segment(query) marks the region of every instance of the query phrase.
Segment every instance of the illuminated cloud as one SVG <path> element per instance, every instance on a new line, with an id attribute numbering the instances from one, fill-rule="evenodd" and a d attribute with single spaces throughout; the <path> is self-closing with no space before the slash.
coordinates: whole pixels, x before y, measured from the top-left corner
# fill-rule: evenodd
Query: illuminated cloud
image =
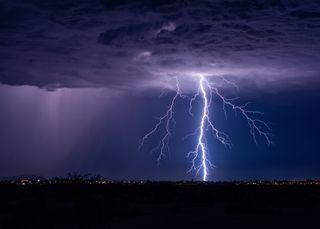
<path id="1" fill-rule="evenodd" d="M 151 56 L 151 52 L 147 51 L 143 52 L 142 52 L 137 55 L 134 59 L 135 61 L 142 62 L 149 62 Z"/>
<path id="2" fill-rule="evenodd" d="M 83 0 L 75 4 L 71 1 L 46 1 L 30 0 L 26 1 L 1 1 L 0 83 L 12 85 L 32 85 L 49 89 L 64 87 L 102 87 L 122 89 L 143 89 L 147 87 L 162 87 L 161 81 L 165 80 L 170 74 L 178 73 L 187 76 L 192 72 L 203 72 L 209 75 L 223 75 L 248 86 L 253 85 L 260 88 L 264 85 L 277 89 L 316 84 L 320 70 L 318 63 L 320 58 L 319 38 L 320 32 L 319 10 L 320 6 L 318 1 L 218 1 L 169 1 L 165 3 L 158 1 L 91 1 Z"/>

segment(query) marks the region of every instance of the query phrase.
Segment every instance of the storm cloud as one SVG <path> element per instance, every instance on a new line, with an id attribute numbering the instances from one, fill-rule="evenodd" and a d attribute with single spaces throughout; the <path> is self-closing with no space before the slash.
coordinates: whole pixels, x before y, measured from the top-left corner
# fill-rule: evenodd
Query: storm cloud
<path id="1" fill-rule="evenodd" d="M 0 1 L 0 83 L 11 85 L 27 85 L 36 86 L 50 90 L 62 87 L 82 88 L 87 87 L 100 87 L 113 88 L 121 90 L 162 87 L 161 83 L 171 74 L 190 75 L 197 72 L 209 75 L 221 75 L 230 77 L 240 82 L 251 82 L 281 88 L 306 86 L 318 82 L 320 53 L 320 4 L 317 0 L 311 1 L 288 0 L 284 1 L 262 0 L 245 1 L 241 0 L 215 1 L 145 1 L 79 0 L 75 1 L 67 0 L 17 0 L 13 1 Z"/>
<path id="2" fill-rule="evenodd" d="M 185 158 L 187 153 L 194 149 L 196 138 L 191 137 L 185 140 L 186 134 L 191 133 L 198 127 L 203 103 L 200 97 L 193 105 L 194 117 L 188 114 L 190 102 L 186 99 L 178 99 L 174 110 L 176 125 L 172 130 L 170 145 L 171 154 L 160 166 L 156 166 L 157 155 L 148 150 L 159 144 L 162 132 L 157 133 L 146 142 L 145 148 L 138 152 L 138 146 L 142 136 L 153 128 L 158 118 L 162 116 L 175 94 L 175 81 L 169 77 L 179 76 L 180 89 L 185 98 L 197 90 L 199 83 L 195 75 L 204 74 L 226 98 L 239 98 L 235 102 L 264 113 L 263 120 L 271 123 L 273 145 L 269 147 L 263 144 L 255 145 L 246 122 L 242 117 L 227 109 L 227 120 L 219 99 L 213 97 L 212 118 L 217 127 L 230 136 L 233 146 L 230 150 L 216 142 L 215 138 L 208 138 L 208 146 L 215 169 L 212 176 L 214 180 L 295 178 L 319 178 L 320 170 L 319 164 L 320 158 L 318 140 L 320 125 L 319 93 L 320 89 L 320 1 L 314 0 L 139 0 L 0 0 L 0 176 L 24 173 L 36 173 L 46 176 L 59 176 L 72 171 L 99 174 L 110 179 L 151 179 L 160 180 L 193 179 L 195 174 L 187 173 L 191 162 Z M 239 91 L 231 84 L 237 84 Z"/>

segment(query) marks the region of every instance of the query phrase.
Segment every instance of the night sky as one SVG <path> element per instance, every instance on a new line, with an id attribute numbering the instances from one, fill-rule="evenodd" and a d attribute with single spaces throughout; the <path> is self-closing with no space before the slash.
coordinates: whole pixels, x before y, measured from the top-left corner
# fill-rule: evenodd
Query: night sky
<path id="1" fill-rule="evenodd" d="M 157 166 L 157 153 L 150 153 L 151 149 L 158 144 L 163 131 L 154 134 L 139 152 L 139 141 L 157 122 L 157 118 L 163 115 L 175 94 L 172 76 L 178 74 L 182 92 L 186 95 L 191 95 L 197 91 L 197 74 L 203 74 L 227 97 L 240 96 L 239 103 L 251 102 L 249 108 L 264 112 L 262 119 L 270 123 L 273 144 L 268 146 L 263 138 L 257 138 L 257 145 L 253 140 L 245 119 L 229 110 L 227 121 L 218 99 L 213 99 L 212 119 L 218 128 L 229 135 L 233 144 L 231 149 L 222 145 L 213 137 L 208 135 L 209 156 L 215 167 L 210 173 L 208 180 L 272 179 L 293 179 L 320 178 L 320 152 L 319 148 L 320 110 L 320 2 L 316 0 L 201 0 L 141 1 L 117 0 L 0 0 L 0 177 L 24 174 L 36 174 L 49 177 L 62 176 L 69 172 L 98 174 L 109 179 L 139 179 L 164 180 L 201 179 L 193 173 L 186 173 L 190 167 L 190 159 L 185 156 L 196 145 L 196 137 L 183 138 L 186 134 L 194 132 L 200 122 L 201 100 L 194 104 L 193 116 L 188 115 L 189 101 L 180 99 L 174 108 L 176 124 L 170 143 L 171 150 L 161 164 Z M 238 89 L 223 81 L 220 76 L 237 85 Z"/>

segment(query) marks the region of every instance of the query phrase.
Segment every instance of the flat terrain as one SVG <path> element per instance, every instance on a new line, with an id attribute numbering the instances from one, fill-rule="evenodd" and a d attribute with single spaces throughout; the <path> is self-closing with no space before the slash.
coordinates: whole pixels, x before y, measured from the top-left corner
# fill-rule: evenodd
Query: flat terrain
<path id="1" fill-rule="evenodd" d="M 320 212 L 320 185 L 238 185 L 232 184 L 156 183 L 134 184 L 78 184 L 17 185 L 9 184 L 0 186 L 0 228 L 124 228 L 200 228 L 238 228 L 243 226 L 253 228 L 309 228 L 315 224 L 314 228 L 319 228 Z"/>

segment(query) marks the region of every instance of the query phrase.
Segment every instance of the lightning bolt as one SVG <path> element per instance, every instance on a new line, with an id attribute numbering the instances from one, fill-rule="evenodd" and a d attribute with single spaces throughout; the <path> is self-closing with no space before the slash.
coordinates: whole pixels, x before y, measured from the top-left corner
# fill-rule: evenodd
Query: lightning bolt
<path id="1" fill-rule="evenodd" d="M 159 154 L 157 160 L 158 164 L 160 164 L 161 160 L 166 157 L 165 151 L 170 152 L 169 144 L 170 138 L 172 134 L 170 126 L 177 124 L 173 116 L 174 112 L 174 106 L 178 98 L 186 98 L 186 96 L 182 94 L 181 94 L 180 90 L 179 81 L 177 77 L 176 76 L 172 78 L 176 79 L 175 80 L 176 86 L 176 92 L 167 110 L 163 116 L 159 118 L 158 122 L 156 124 L 153 129 L 149 132 L 140 140 L 140 144 L 139 148 L 140 150 L 143 146 L 145 141 L 160 128 L 160 127 L 164 122 L 166 132 L 164 136 L 162 137 L 160 142 L 156 147 L 151 150 L 151 153 L 155 151 L 159 150 Z"/>
<path id="2" fill-rule="evenodd" d="M 172 129 L 175 126 L 176 122 L 174 118 L 174 110 L 177 99 L 189 99 L 189 108 L 188 113 L 192 116 L 193 105 L 197 100 L 199 96 L 202 101 L 202 113 L 199 125 L 195 132 L 186 136 L 186 138 L 197 134 L 197 144 L 194 150 L 188 153 L 186 157 L 191 158 L 191 166 L 188 172 L 195 172 L 196 176 L 202 175 L 202 181 L 208 181 L 209 170 L 215 168 L 208 157 L 209 150 L 207 146 L 207 139 L 206 135 L 209 130 L 212 134 L 222 145 L 231 148 L 232 144 L 228 135 L 216 128 L 211 118 L 210 111 L 212 104 L 213 96 L 216 96 L 222 103 L 222 107 L 226 120 L 227 118 L 227 107 L 233 110 L 235 114 L 239 113 L 244 117 L 248 124 L 249 130 L 254 142 L 257 144 L 257 136 L 264 138 L 268 146 L 273 142 L 270 140 L 271 130 L 268 123 L 256 117 L 258 115 L 263 115 L 262 112 L 247 109 L 249 103 L 242 105 L 236 105 L 235 101 L 239 99 L 239 97 L 229 99 L 223 96 L 215 85 L 206 79 L 205 75 L 198 75 L 198 83 L 199 81 L 197 92 L 192 95 L 192 97 L 181 93 L 179 78 L 176 76 L 172 77 L 175 81 L 176 90 L 171 102 L 163 116 L 159 118 L 153 129 L 146 134 L 140 141 L 139 149 L 143 148 L 144 142 L 161 128 L 165 128 L 165 133 L 160 140 L 158 145 L 153 148 L 150 152 L 159 152 L 157 161 L 160 165 L 161 160 L 166 157 L 166 153 L 170 153 L 170 139 L 172 135 Z M 238 89 L 238 87 L 232 82 L 227 80 L 223 77 L 221 77 L 225 83 L 230 84 Z"/>
<path id="3" fill-rule="evenodd" d="M 211 165 L 211 163 L 207 158 L 207 153 L 206 146 L 204 140 L 204 128 L 205 122 L 211 123 L 209 118 L 208 101 L 206 91 L 204 87 L 203 77 L 201 75 L 200 84 L 200 89 L 202 94 L 203 102 L 204 100 L 203 111 L 200 126 L 200 132 L 198 140 L 198 143 L 195 151 L 191 152 L 195 154 L 195 155 L 192 161 L 193 165 L 191 167 L 196 169 L 195 164 L 195 160 L 197 157 L 198 152 L 200 151 L 201 155 L 201 161 L 202 161 L 201 165 L 198 170 L 199 172 L 199 169 L 203 168 L 203 181 L 207 181 L 207 175 L 208 171 L 207 164 Z"/>

